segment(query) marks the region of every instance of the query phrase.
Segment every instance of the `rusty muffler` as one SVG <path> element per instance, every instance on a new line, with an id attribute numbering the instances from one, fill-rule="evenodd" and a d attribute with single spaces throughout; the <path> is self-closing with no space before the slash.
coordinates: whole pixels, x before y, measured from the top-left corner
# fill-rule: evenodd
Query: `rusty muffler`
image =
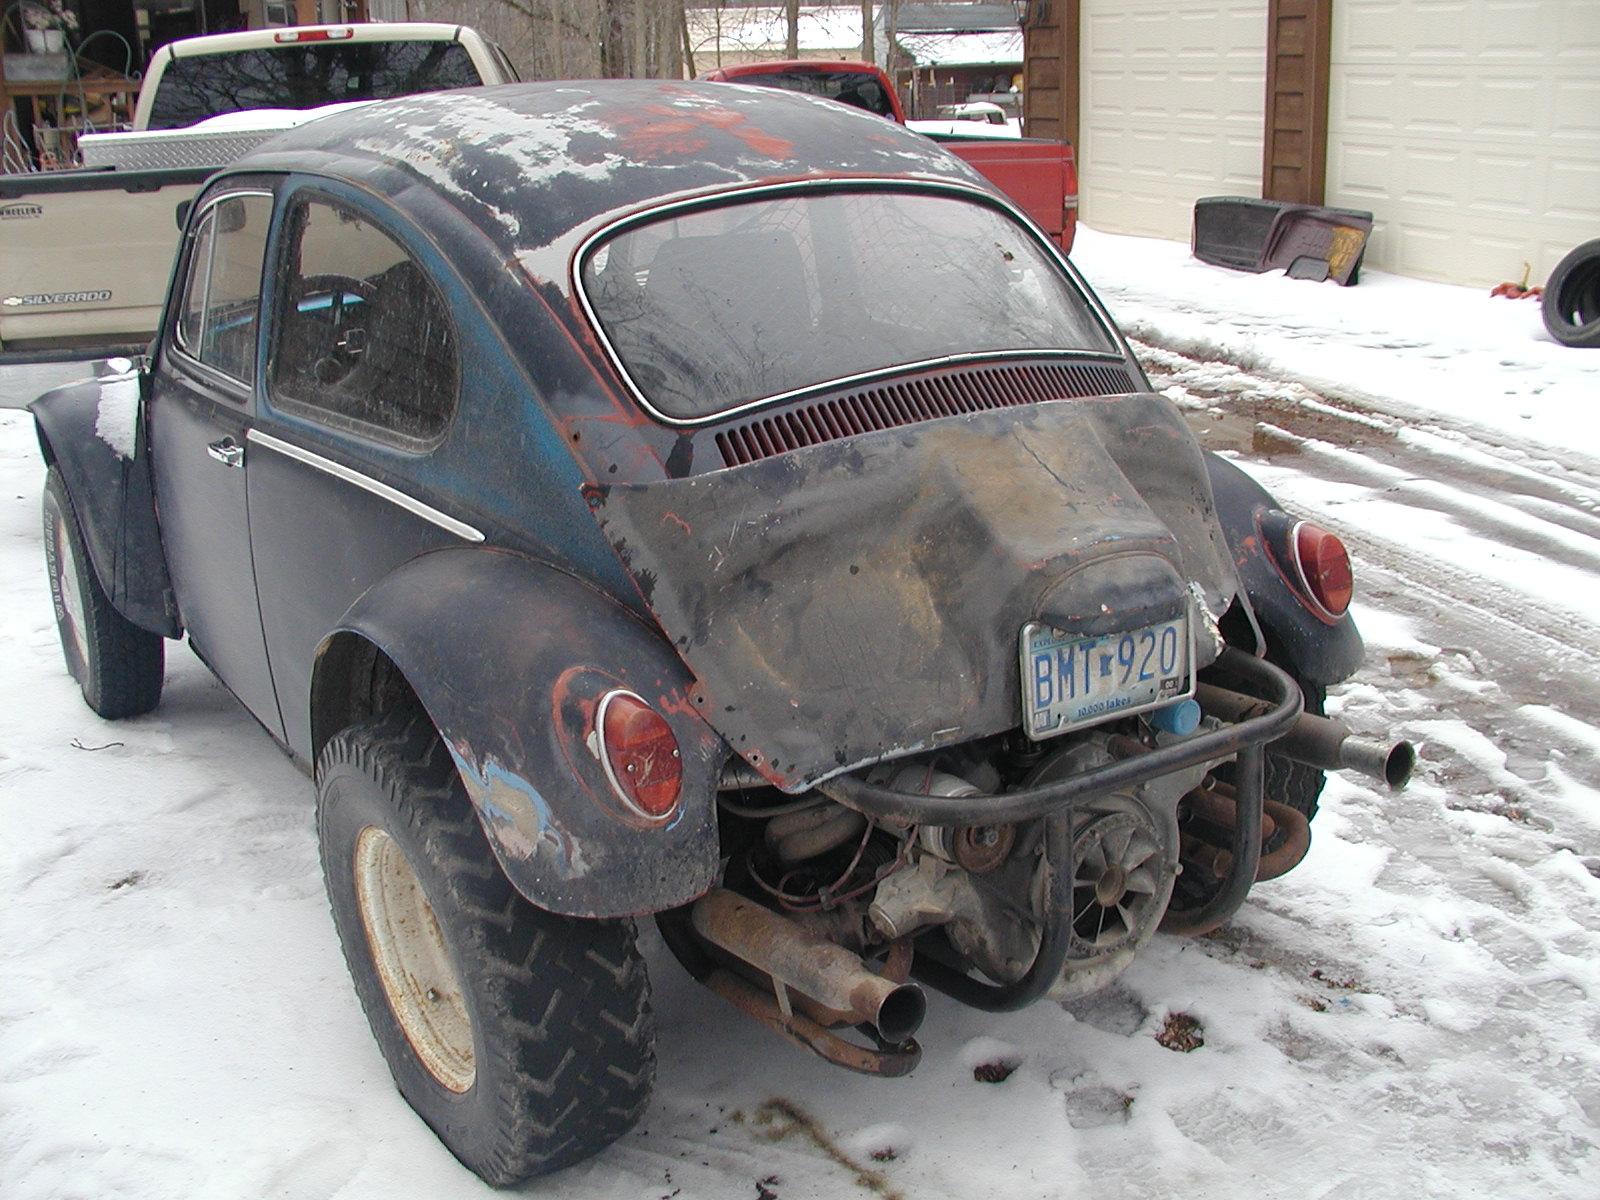
<path id="1" fill-rule="evenodd" d="M 1417 759 L 1413 743 L 1403 740 L 1390 744 L 1357 737 L 1340 721 L 1304 712 L 1283 736 L 1268 744 L 1267 751 L 1324 770 L 1351 770 L 1383 782 L 1394 791 L 1406 787 Z M 1205 712 L 1233 723 L 1255 714 L 1267 705 L 1261 699 L 1201 682 L 1195 695 Z"/>
<path id="2" fill-rule="evenodd" d="M 922 1023 L 926 1009 L 925 993 L 915 984 L 900 983 L 873 973 L 857 955 L 775 912 L 724 888 L 714 889 L 692 905 L 691 920 L 695 932 L 707 942 L 823 1008 L 846 1014 L 852 1023 L 872 1026 L 886 1043 L 898 1045 L 910 1040 Z"/>
<path id="3" fill-rule="evenodd" d="M 1301 812 L 1277 801 L 1267 799 L 1263 802 L 1262 835 L 1264 844 L 1277 843 L 1274 849 L 1261 855 L 1255 877 L 1257 883 L 1281 877 L 1300 863 L 1309 851 L 1311 838 L 1309 821 Z M 1232 834 L 1237 815 L 1237 793 L 1231 785 L 1216 782 L 1193 791 L 1184 798 L 1190 813 L 1213 826 Z M 1185 857 L 1200 862 L 1218 878 L 1224 877 L 1231 868 L 1232 856 L 1228 849 L 1205 838 L 1185 834 Z"/>

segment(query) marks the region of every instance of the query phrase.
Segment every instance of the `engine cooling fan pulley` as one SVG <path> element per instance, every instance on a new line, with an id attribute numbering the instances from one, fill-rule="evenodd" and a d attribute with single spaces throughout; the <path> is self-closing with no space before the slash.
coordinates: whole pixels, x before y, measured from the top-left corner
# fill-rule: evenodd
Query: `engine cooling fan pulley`
<path id="1" fill-rule="evenodd" d="M 1131 809 L 1094 816 L 1074 837 L 1073 852 L 1072 922 L 1075 956 L 1101 956 L 1128 944 L 1141 943 L 1160 920 L 1170 885 L 1164 876 L 1160 842 L 1153 827 Z"/>

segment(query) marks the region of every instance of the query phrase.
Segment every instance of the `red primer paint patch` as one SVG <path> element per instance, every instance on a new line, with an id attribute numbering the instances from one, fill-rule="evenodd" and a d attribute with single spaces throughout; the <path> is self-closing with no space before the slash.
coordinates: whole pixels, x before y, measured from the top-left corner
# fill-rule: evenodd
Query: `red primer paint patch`
<path id="1" fill-rule="evenodd" d="M 703 150 L 709 142 L 708 131 L 723 131 L 738 139 L 755 152 L 776 159 L 788 158 L 793 152 L 793 142 L 750 126 L 745 114 L 720 106 L 705 106 L 684 110 L 665 105 L 649 105 L 635 113 L 618 114 L 610 119 L 621 132 L 622 145 L 637 159 L 652 159 L 693 154 Z"/>

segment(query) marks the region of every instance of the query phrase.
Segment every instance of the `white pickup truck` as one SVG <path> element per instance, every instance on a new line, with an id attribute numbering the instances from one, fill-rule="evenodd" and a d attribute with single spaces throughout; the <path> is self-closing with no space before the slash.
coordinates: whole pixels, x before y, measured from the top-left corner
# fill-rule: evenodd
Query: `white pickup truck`
<path id="1" fill-rule="evenodd" d="M 130 132 L 81 137 L 84 169 L 0 176 L 0 364 L 101 357 L 141 350 L 155 329 L 178 242 L 179 210 L 212 172 L 323 106 L 453 88 L 515 82 L 518 75 L 501 49 L 470 27 L 434 23 L 377 23 L 272 29 L 183 39 L 157 50 L 140 92 Z"/>

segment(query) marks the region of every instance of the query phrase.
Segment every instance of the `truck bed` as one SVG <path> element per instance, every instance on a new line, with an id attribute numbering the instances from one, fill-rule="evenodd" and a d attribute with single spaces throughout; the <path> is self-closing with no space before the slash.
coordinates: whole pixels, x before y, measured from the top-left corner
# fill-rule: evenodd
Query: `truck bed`
<path id="1" fill-rule="evenodd" d="M 1075 231 L 1077 207 L 1077 180 L 1074 150 L 1068 143 L 1042 139 L 935 133 L 926 135 L 968 163 L 1006 195 L 1058 242 L 1064 253 L 1070 251 Z"/>
<path id="2" fill-rule="evenodd" d="M 216 166 L 139 170 L 87 170 L 0 176 L 0 363 L 37 362 L 73 357 L 97 357 L 143 347 L 153 335 L 166 294 L 178 240 L 177 209 L 181 202 L 191 199 Z"/>

